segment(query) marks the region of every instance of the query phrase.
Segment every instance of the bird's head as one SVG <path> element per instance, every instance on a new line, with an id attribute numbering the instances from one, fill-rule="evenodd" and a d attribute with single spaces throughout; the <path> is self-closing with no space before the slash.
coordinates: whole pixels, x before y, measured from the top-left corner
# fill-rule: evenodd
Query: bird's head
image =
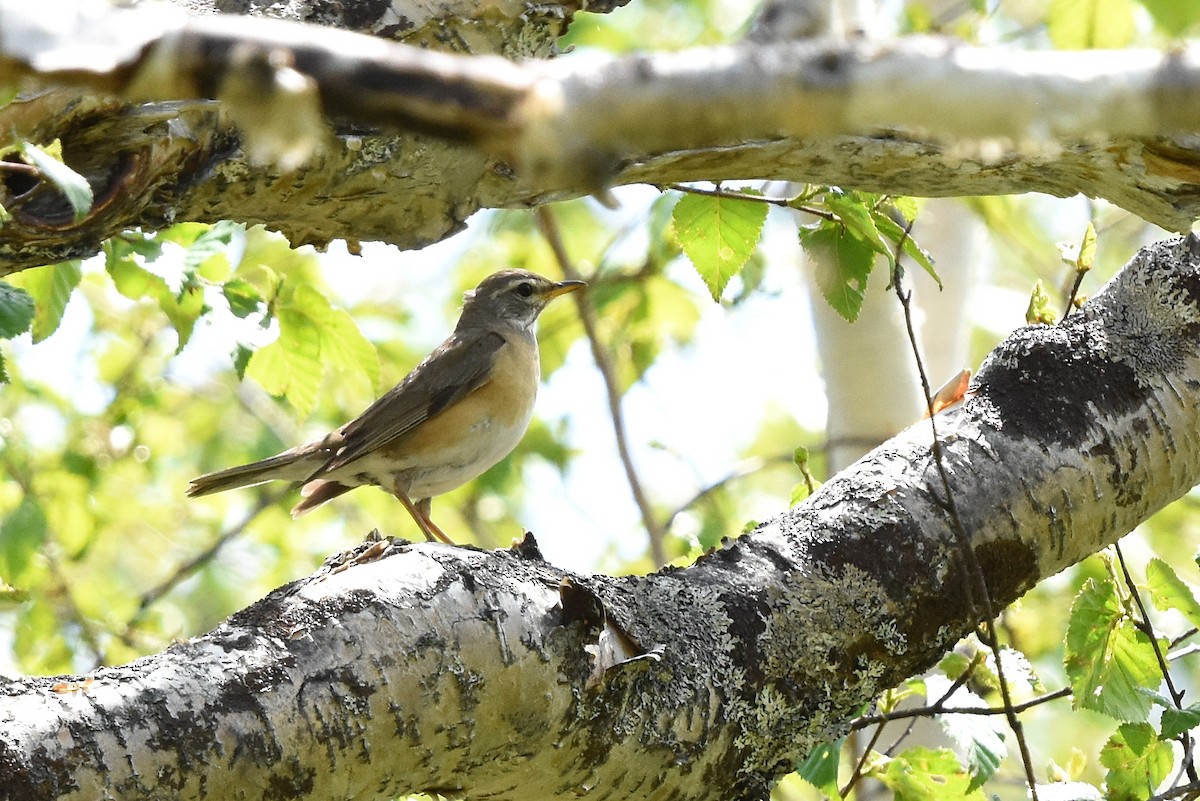
<path id="1" fill-rule="evenodd" d="M 465 293 L 463 310 L 457 329 L 486 326 L 498 318 L 522 329 L 530 329 L 549 301 L 558 296 L 585 287 L 585 282 L 575 280 L 553 281 L 530 271 L 513 269 L 500 271 L 488 276 L 475 289 Z"/>

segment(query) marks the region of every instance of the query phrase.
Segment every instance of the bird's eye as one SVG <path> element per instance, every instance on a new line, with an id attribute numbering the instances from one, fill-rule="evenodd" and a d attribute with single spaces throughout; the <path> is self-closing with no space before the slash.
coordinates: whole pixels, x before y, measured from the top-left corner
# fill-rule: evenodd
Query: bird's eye
<path id="1" fill-rule="evenodd" d="M 527 298 L 534 294 L 534 290 L 533 285 L 529 282 L 523 282 L 518 284 L 516 288 L 517 293 L 521 296 Z"/>

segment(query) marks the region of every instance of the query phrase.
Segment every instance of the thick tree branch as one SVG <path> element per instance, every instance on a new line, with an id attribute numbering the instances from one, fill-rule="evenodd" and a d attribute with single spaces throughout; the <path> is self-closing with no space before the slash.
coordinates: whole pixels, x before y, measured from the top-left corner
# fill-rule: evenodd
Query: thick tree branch
<path id="1" fill-rule="evenodd" d="M 475 208 L 521 206 L 632 182 L 774 178 L 929 196 L 1026 192 L 1103 197 L 1165 227 L 1183 231 L 1200 211 L 1200 72 L 1196 51 L 1023 52 L 974 48 L 945 40 L 909 39 L 883 44 L 802 41 L 589 61 L 560 59 L 517 63 L 492 57 L 436 53 L 359 34 L 268 19 L 188 15 L 145 7 L 50 15 L 42 4 L 0 0 L 0 81 L 29 80 L 61 90 L 37 102 L 0 109 L 0 129 L 38 140 L 62 138 L 70 162 L 92 179 L 103 201 L 93 215 L 77 224 L 48 198 L 26 205 L 0 234 L 0 253 L 16 267 L 94 249 L 99 238 L 123 226 L 160 224 L 168 219 L 267 221 L 301 243 L 348 237 L 418 245 L 449 235 Z M 277 151 L 321 134 L 318 111 L 344 122 L 294 174 L 244 161 L 231 118 L 278 140 L 249 145 Z M 515 2 L 501 6 L 511 26 L 529 25 L 505 56 L 547 56 L 577 6 L 529 5 L 527 20 Z M 81 89 L 159 102 L 148 109 L 92 100 L 76 109 Z M 212 99 L 220 106 L 182 106 L 182 124 L 171 129 L 161 104 Z M 6 180 L 0 200 L 7 206 L 32 191 L 27 178 Z M 380 135 L 365 124 L 437 134 L 438 138 Z M 501 52 L 496 42 L 483 42 L 475 52 Z M 119 118 L 114 145 L 103 144 Z"/>
<path id="2" fill-rule="evenodd" d="M 770 784 L 815 744 L 844 733 L 861 702 L 932 662 L 977 622 L 964 599 L 966 576 L 950 527 L 943 484 L 933 463 L 928 422 L 919 423 L 867 455 L 795 508 L 685 568 L 626 578 L 569 575 L 541 561 L 532 543 L 493 553 L 433 544 L 365 544 L 359 557 L 282 588 L 204 636 L 75 685 L 33 678 L 0 685 L 0 799 L 215 797 L 388 798 L 411 791 L 461 789 L 471 796 L 498 798 L 766 799 Z M 997 603 L 1008 603 L 1038 582 L 1113 541 L 1200 480 L 1200 238 L 1188 237 L 1146 248 L 1095 298 L 1059 325 L 1019 329 L 988 357 L 963 405 L 937 415 L 945 464 L 964 532 Z"/>

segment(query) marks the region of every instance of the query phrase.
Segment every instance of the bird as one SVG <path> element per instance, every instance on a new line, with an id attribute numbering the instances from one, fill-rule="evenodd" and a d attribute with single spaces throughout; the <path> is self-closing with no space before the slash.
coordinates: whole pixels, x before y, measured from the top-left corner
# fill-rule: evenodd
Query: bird
<path id="1" fill-rule="evenodd" d="M 302 485 L 302 498 L 292 511 L 293 519 L 359 486 L 376 485 L 393 494 L 404 506 L 427 539 L 454 543 L 430 518 L 432 497 L 451 491 L 480 475 L 513 451 L 529 425 L 540 378 L 540 357 L 534 329 L 537 318 L 552 299 L 586 286 L 579 280 L 554 281 L 527 270 L 509 269 L 491 274 L 465 295 L 461 314 L 453 333 L 395 386 L 354 419 L 321 438 L 255 462 L 203 475 L 191 481 L 186 495 L 196 497 L 276 480 L 292 481 Z"/>

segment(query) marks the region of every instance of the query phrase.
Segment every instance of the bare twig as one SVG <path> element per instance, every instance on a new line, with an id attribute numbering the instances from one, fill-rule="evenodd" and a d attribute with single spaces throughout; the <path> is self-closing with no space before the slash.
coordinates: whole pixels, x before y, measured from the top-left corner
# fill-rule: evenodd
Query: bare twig
<path id="1" fill-rule="evenodd" d="M 595 312 L 584 293 L 576 293 L 575 300 L 594 361 L 604 381 L 616 443 L 630 489 L 648 534 L 652 559 L 658 567 L 667 563 L 664 541 L 665 535 L 663 527 L 659 525 L 634 464 L 627 437 L 615 369 L 600 340 Z M 544 205 L 535 211 L 539 227 L 553 251 L 566 278 L 579 281 L 581 277 L 567 254 L 553 213 Z"/>
<path id="2" fill-rule="evenodd" d="M 1016 714 L 1004 672 L 1002 654 L 993 624 L 996 616 L 985 578 L 962 523 L 944 462 L 944 456 L 938 434 L 932 391 L 923 362 L 913 324 L 911 305 L 911 292 L 903 292 L 901 259 L 904 245 L 913 225 L 909 222 L 897 246 L 891 284 L 902 307 L 907 331 L 927 406 L 932 440 L 931 450 L 945 495 L 945 507 L 950 519 L 951 527 L 966 568 L 964 588 L 969 606 L 977 616 L 974 594 L 978 591 L 983 613 L 987 622 L 982 638 L 994 655 L 997 677 L 1007 721 L 1016 738 L 1026 776 L 1026 781 L 1032 801 L 1038 801 L 1037 783 L 1032 761 L 1022 724 Z M 972 578 L 977 586 L 972 588 Z"/>
<path id="3" fill-rule="evenodd" d="M 746 194 L 721 188 L 709 189 L 678 183 L 672 183 L 665 188 L 685 193 L 734 200 L 744 200 L 763 203 L 784 208 L 791 208 L 834 223 L 839 220 L 837 216 L 826 210 L 806 205 L 793 205 L 795 198 L 783 198 Z"/>
<path id="4" fill-rule="evenodd" d="M 946 707 L 940 701 L 934 704 L 861 717 L 852 722 L 852 728 L 857 729 L 901 719 L 953 714 L 986 716 L 1005 715 L 1009 711 L 1003 707 Z M 1043 704 L 1071 696 L 1072 692 L 1071 687 L 1065 687 L 1059 690 L 1039 696 L 1011 707 L 1013 712 L 1019 713 Z"/>

